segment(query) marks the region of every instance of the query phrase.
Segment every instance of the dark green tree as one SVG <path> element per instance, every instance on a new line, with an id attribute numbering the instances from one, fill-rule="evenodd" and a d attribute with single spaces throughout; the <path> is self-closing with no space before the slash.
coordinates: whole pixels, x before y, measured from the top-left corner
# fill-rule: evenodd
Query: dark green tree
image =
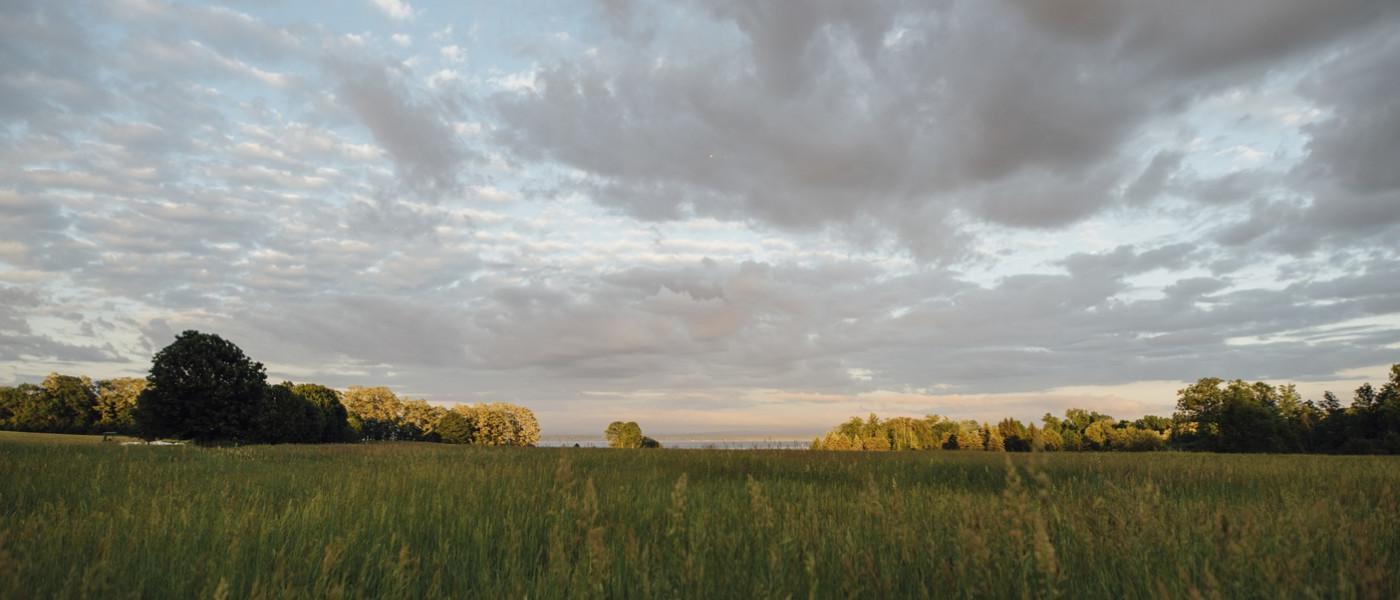
<path id="1" fill-rule="evenodd" d="M 305 383 L 292 386 L 292 392 L 321 411 L 322 428 L 317 441 L 329 443 L 353 441 L 355 435 L 348 422 L 348 413 L 340 398 L 340 393 L 333 389 L 319 384 Z"/>
<path id="2" fill-rule="evenodd" d="M 435 425 L 434 430 L 441 442 L 452 444 L 469 444 L 474 441 L 475 433 L 472 420 L 468 418 L 456 410 L 448 410 L 443 413 Z"/>
<path id="3" fill-rule="evenodd" d="M 49 431 L 76 433 L 85 433 L 91 431 L 97 421 L 96 403 L 97 397 L 96 388 L 89 378 L 52 373 L 41 384 L 43 401 L 55 424 Z"/>
<path id="4" fill-rule="evenodd" d="M 264 408 L 267 391 L 265 370 L 262 364 L 252 361 L 234 344 L 216 335 L 190 330 L 179 334 L 173 343 L 156 353 L 147 381 L 147 386 L 138 397 L 135 415 L 139 431 L 147 438 L 170 437 L 205 442 L 219 440 L 257 440 L 258 415 Z"/>
<path id="5" fill-rule="evenodd" d="M 1215 418 L 1218 425 L 1218 437 L 1215 441 L 1215 449 L 1232 452 L 1279 452 L 1285 450 L 1283 419 L 1278 409 L 1273 388 L 1265 383 L 1248 384 L 1241 380 L 1236 380 L 1227 385 L 1221 396 L 1221 403 Z"/>
<path id="6" fill-rule="evenodd" d="M 89 378 L 63 375 L 55 373 L 45 378 L 41 385 L 22 384 L 16 387 L 0 389 L 0 427 L 24 431 L 70 433 L 86 433 L 93 430 L 97 421 L 96 402 L 96 388 Z"/>
<path id="7" fill-rule="evenodd" d="M 0 386 L 0 429 L 14 429 L 13 420 L 14 410 L 19 404 L 23 397 L 19 388 L 6 386 Z"/>
<path id="8" fill-rule="evenodd" d="M 256 438 L 269 443 L 315 443 L 320 441 L 324 425 L 324 418 L 320 409 L 303 397 L 295 393 L 290 382 L 267 387 L 263 409 L 259 415 Z"/>

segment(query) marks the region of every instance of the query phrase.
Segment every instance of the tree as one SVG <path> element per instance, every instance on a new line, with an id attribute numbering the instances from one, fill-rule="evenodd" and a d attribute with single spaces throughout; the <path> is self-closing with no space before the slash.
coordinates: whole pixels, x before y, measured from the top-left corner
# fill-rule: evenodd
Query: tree
<path id="1" fill-rule="evenodd" d="M 895 417 L 884 421 L 883 428 L 888 440 L 888 446 L 893 450 L 920 450 L 933 447 L 936 443 L 933 437 L 930 423 L 926 420 L 907 417 Z"/>
<path id="2" fill-rule="evenodd" d="M 1212 449 L 1235 452 L 1278 452 L 1285 449 L 1283 417 L 1278 412 L 1275 389 L 1262 382 L 1249 384 L 1241 380 L 1229 382 L 1219 396 L 1220 404 L 1215 410 L 1216 436 Z"/>
<path id="3" fill-rule="evenodd" d="M 14 429 L 13 417 L 15 409 L 23 401 L 23 394 L 19 388 L 4 386 L 0 386 L 0 429 Z"/>
<path id="4" fill-rule="evenodd" d="M 1106 450 L 1111 448 L 1110 441 L 1114 423 L 1111 419 L 1104 419 L 1093 422 L 1083 429 L 1083 439 L 1089 443 L 1091 449 L 1098 450 Z"/>
<path id="5" fill-rule="evenodd" d="M 992 451 L 1001 452 L 1006 450 L 1005 444 L 1005 440 L 998 429 L 984 424 L 982 432 L 984 438 L 985 450 Z"/>
<path id="6" fill-rule="evenodd" d="M 405 400 L 402 405 L 403 440 L 432 440 L 435 425 L 446 409 L 430 405 L 425 400 Z"/>
<path id="7" fill-rule="evenodd" d="M 461 411 L 453 410 L 448 410 L 443 412 L 433 429 L 441 442 L 452 444 L 468 444 L 473 442 L 475 437 L 474 427 L 471 419 L 463 415 Z"/>
<path id="8" fill-rule="evenodd" d="M 349 424 L 348 412 L 340 399 L 340 393 L 333 389 L 319 384 L 304 383 L 292 386 L 292 392 L 319 410 L 322 416 L 322 428 L 318 441 L 331 443 L 353 441 L 355 434 Z"/>
<path id="9" fill-rule="evenodd" d="M 393 391 L 386 387 L 367 387 L 351 386 L 342 396 L 351 426 L 357 431 L 360 438 L 368 440 L 393 440 L 402 438 L 404 406 Z"/>
<path id="10" fill-rule="evenodd" d="M 497 446 L 505 446 L 516 445 L 516 433 L 518 429 L 518 425 L 512 413 L 495 403 L 477 405 L 472 412 L 475 426 L 475 443 L 480 445 Z"/>
<path id="11" fill-rule="evenodd" d="M 1097 413 L 1092 413 L 1083 409 L 1075 408 L 1066 409 L 1066 417 L 1063 423 L 1063 426 L 1079 431 L 1083 431 L 1091 424 L 1097 421 Z"/>
<path id="12" fill-rule="evenodd" d="M 289 382 L 269 387 L 266 393 L 265 407 L 259 418 L 259 427 L 255 438 L 270 443 L 314 443 L 320 441 L 324 430 L 324 415 L 318 407 L 305 398 L 295 393 L 293 385 Z"/>
<path id="13" fill-rule="evenodd" d="M 458 405 L 450 409 L 470 422 L 471 434 L 471 443 L 480 445 L 503 446 L 532 446 L 539 441 L 539 425 L 532 412 L 528 408 L 506 403 L 487 403 L 475 405 Z"/>
<path id="14" fill-rule="evenodd" d="M 891 450 L 889 438 L 883 435 L 871 435 L 861 438 L 861 449 L 868 451 L 887 451 Z"/>
<path id="15" fill-rule="evenodd" d="M 53 373 L 46 377 L 40 385 L 24 384 L 11 388 L 0 388 L 0 427 L 25 431 L 79 433 L 92 431 L 96 422 L 96 389 L 89 378 L 63 375 Z"/>
<path id="16" fill-rule="evenodd" d="M 247 439 L 253 436 L 258 414 L 263 408 L 266 392 L 266 377 L 263 365 L 251 360 L 234 344 L 216 335 L 190 330 L 179 334 L 173 343 L 156 353 L 147 381 L 147 386 L 138 397 L 135 416 L 139 431 L 146 437 L 172 437 L 203 442 L 228 439 Z"/>
<path id="17" fill-rule="evenodd" d="M 981 430 L 975 421 L 965 421 L 960 424 L 960 429 L 951 442 L 955 449 L 962 450 L 981 450 L 985 448 L 985 439 Z"/>
<path id="18" fill-rule="evenodd" d="M 1058 433 L 1062 431 L 1062 421 L 1058 418 L 1047 412 L 1042 418 L 1043 429 L 1048 430 L 1052 430 Z"/>
<path id="19" fill-rule="evenodd" d="M 1161 433 L 1148 429 L 1141 429 L 1131 425 L 1120 430 L 1113 440 L 1115 450 L 1145 451 L 1162 450 L 1165 446 L 1165 439 Z"/>
<path id="20" fill-rule="evenodd" d="M 1032 442 L 1030 432 L 1027 427 L 1016 419 L 1008 417 L 1004 419 L 995 427 L 1003 441 L 1005 450 L 1016 452 L 1027 452 L 1032 450 Z"/>
<path id="21" fill-rule="evenodd" d="M 1334 393 L 1330 391 L 1326 391 L 1323 395 L 1324 399 L 1320 407 L 1327 413 L 1336 413 L 1342 410 L 1340 401 Z"/>
<path id="22" fill-rule="evenodd" d="M 929 423 L 931 439 L 930 448 L 947 448 L 951 445 L 955 444 L 954 439 L 959 429 L 958 423 L 948 418 L 942 417 L 938 415 L 929 415 L 924 420 Z"/>
<path id="23" fill-rule="evenodd" d="M 626 422 L 614 421 L 605 430 L 605 436 L 611 448 L 641 448 L 644 436 L 640 427 L 636 422 Z"/>
<path id="24" fill-rule="evenodd" d="M 0 412 L 4 413 L 6 419 L 4 424 L 6 428 L 24 431 L 55 431 L 59 424 L 51 409 L 44 388 L 31 384 L 21 384 L 12 388 L 5 388 L 0 395 L 0 402 L 4 407 Z"/>
<path id="25" fill-rule="evenodd" d="M 91 431 L 97 421 L 96 404 L 96 388 L 90 378 L 51 373 L 41 384 L 48 408 L 53 412 L 57 427 L 51 431 L 79 433 Z"/>
<path id="26" fill-rule="evenodd" d="M 1144 429 L 1159 432 L 1165 432 L 1170 430 L 1173 424 L 1170 418 L 1153 415 L 1145 415 L 1145 416 L 1133 422 L 1134 426 L 1140 429 Z"/>
<path id="27" fill-rule="evenodd" d="M 1177 413 L 1176 417 L 1177 421 L 1188 426 L 1176 428 L 1178 432 L 1175 438 L 1183 445 L 1189 447 L 1213 448 L 1217 446 L 1219 441 L 1219 419 L 1224 404 L 1223 391 L 1220 386 L 1224 381 L 1218 378 L 1209 377 L 1200 379 L 1195 383 L 1178 391 Z"/>
<path id="28" fill-rule="evenodd" d="M 1391 454 L 1400 454 L 1400 365 L 1394 365 L 1391 370 L 1391 377 L 1378 396 L 1378 419 L 1380 446 L 1387 452 Z"/>
<path id="29" fill-rule="evenodd" d="M 96 428 L 101 431 L 115 431 L 121 433 L 134 433 L 136 429 L 134 413 L 138 396 L 145 388 L 147 384 L 146 380 L 141 378 L 115 378 L 96 382 Z"/>
<path id="30" fill-rule="evenodd" d="M 532 411 L 525 407 L 512 404 L 501 404 L 501 406 L 513 416 L 517 430 L 515 436 L 515 444 L 521 446 L 533 446 L 539 442 L 540 436 L 540 427 L 538 421 Z"/>

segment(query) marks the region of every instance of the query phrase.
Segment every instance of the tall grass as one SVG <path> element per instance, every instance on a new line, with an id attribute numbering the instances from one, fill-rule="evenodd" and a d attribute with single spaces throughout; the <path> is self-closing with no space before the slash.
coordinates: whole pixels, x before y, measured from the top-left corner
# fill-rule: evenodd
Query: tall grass
<path id="1" fill-rule="evenodd" d="M 0 437 L 0 598 L 487 597 L 1115 597 L 1395 597 L 1400 590 L 1400 459 L 1383 457 L 1070 454 L 1022 455 L 947 452 L 871 454 L 777 451 L 648 451 L 486 448 L 417 444 L 219 448 L 65 445 Z"/>

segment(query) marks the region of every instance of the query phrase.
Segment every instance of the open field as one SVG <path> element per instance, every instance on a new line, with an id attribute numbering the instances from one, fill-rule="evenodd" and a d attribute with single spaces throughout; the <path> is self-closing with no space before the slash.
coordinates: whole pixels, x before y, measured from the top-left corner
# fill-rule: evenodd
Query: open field
<path id="1" fill-rule="evenodd" d="M 787 597 L 1131 597 L 1395 597 L 1400 590 L 1400 458 L 1182 453 L 1013 455 L 978 452 L 835 453 L 792 451 L 637 451 L 590 449 L 486 448 L 425 444 L 195 448 L 56 443 L 50 438 L 4 433 L 0 446 L 0 598 L 89 597 Z"/>
<path id="2" fill-rule="evenodd" d="M 121 435 L 110 435 L 105 441 L 102 435 L 94 435 L 6 431 L 0 431 L 0 443 L 19 443 L 58 444 L 65 445 L 70 444 L 87 445 L 109 443 L 107 444 L 140 441 L 137 437 Z"/>

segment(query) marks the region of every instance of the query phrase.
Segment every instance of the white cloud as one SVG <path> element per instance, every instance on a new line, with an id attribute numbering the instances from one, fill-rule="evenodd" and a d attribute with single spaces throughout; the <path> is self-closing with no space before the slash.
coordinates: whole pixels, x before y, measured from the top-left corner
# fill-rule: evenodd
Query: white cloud
<path id="1" fill-rule="evenodd" d="M 391 39 L 400 46 L 404 47 L 408 47 L 412 45 L 412 36 L 401 33 L 396 33 L 391 36 Z"/>
<path id="2" fill-rule="evenodd" d="M 464 61 L 466 56 L 464 51 L 461 47 L 454 45 L 451 45 L 440 48 L 440 55 L 446 60 L 453 63 L 460 63 Z"/>
<path id="3" fill-rule="evenodd" d="M 505 74 L 499 77 L 492 78 L 492 82 L 499 89 L 510 92 L 522 92 L 526 91 L 535 92 L 539 90 L 538 83 L 537 72 L 533 69 Z"/>
<path id="4" fill-rule="evenodd" d="M 445 84 L 461 80 L 461 74 L 455 70 L 449 69 L 440 69 L 429 76 L 428 81 L 429 86 L 435 88 L 439 87 Z"/>
<path id="5" fill-rule="evenodd" d="M 392 19 L 399 20 L 410 20 L 415 16 L 416 12 L 406 0 L 372 0 L 373 3 L 379 10 Z"/>

